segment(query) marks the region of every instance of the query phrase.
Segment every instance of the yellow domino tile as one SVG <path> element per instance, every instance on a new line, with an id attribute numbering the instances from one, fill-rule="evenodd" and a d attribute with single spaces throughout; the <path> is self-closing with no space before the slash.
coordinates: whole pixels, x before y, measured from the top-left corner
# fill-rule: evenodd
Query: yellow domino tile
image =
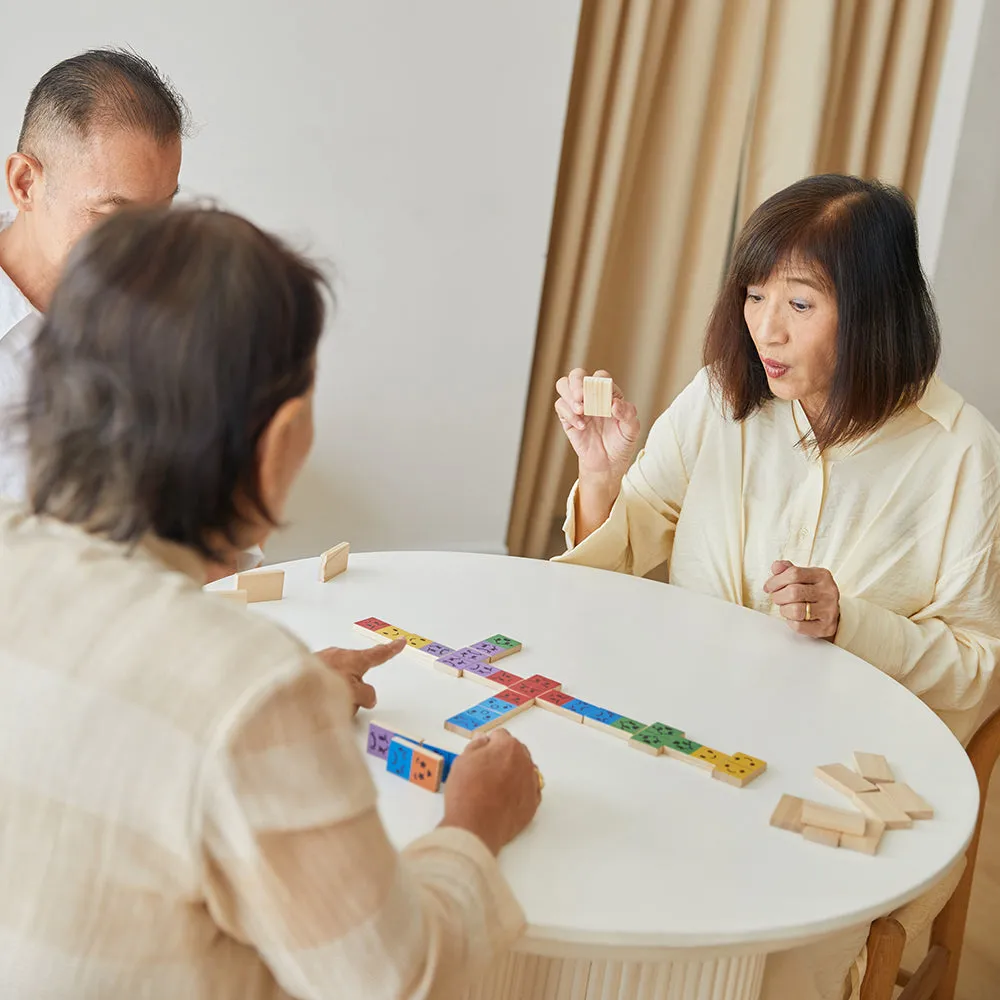
<path id="1" fill-rule="evenodd" d="M 702 761 L 707 765 L 709 769 L 713 769 L 731 759 L 728 756 L 712 748 L 703 745 L 690 756 L 694 759 Z"/>
<path id="2" fill-rule="evenodd" d="M 390 625 L 378 631 L 377 634 L 383 636 L 390 642 L 400 639 L 405 639 L 409 637 L 410 633 L 404 631 L 394 626 Z"/>
<path id="3" fill-rule="evenodd" d="M 432 640 L 415 634 L 408 634 L 406 641 L 407 646 L 416 649 L 421 649 L 431 644 Z"/>
<path id="4" fill-rule="evenodd" d="M 736 753 L 726 760 L 716 764 L 713 773 L 714 777 L 739 787 L 745 786 L 766 770 L 767 766 L 766 762 L 743 753 Z"/>

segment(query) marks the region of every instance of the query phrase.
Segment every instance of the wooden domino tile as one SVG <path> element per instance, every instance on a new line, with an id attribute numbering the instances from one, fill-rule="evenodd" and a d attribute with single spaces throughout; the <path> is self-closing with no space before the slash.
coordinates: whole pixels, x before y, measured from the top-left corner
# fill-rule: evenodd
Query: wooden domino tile
<path id="1" fill-rule="evenodd" d="M 928 803 L 907 784 L 898 782 L 879 783 L 880 790 L 891 799 L 912 819 L 931 819 L 934 815 L 934 808 Z"/>
<path id="2" fill-rule="evenodd" d="M 441 755 L 423 746 L 412 750 L 412 760 L 409 781 L 417 786 L 433 792 L 438 792 L 442 783 L 444 770 L 444 759 Z"/>
<path id="3" fill-rule="evenodd" d="M 350 547 L 348 542 L 343 542 L 321 553 L 319 560 L 319 582 L 324 583 L 345 572 L 348 567 L 349 551 Z"/>
<path id="4" fill-rule="evenodd" d="M 485 707 L 502 715 L 504 723 L 515 716 L 531 708 L 535 701 L 515 693 L 515 697 L 522 700 L 513 701 L 505 700 L 501 696 L 505 692 L 498 692 L 495 696 L 482 703 Z"/>
<path id="5" fill-rule="evenodd" d="M 662 754 L 670 737 L 650 731 L 647 729 L 631 737 L 628 742 L 629 747 L 654 756 Z"/>
<path id="6" fill-rule="evenodd" d="M 388 641 L 380 634 L 380 630 L 389 626 L 389 623 L 383 621 L 377 618 L 371 617 L 353 623 L 353 627 L 373 641 L 384 643 Z"/>
<path id="7" fill-rule="evenodd" d="M 470 738 L 482 732 L 488 731 L 484 727 L 485 723 L 482 718 L 475 717 L 466 712 L 462 712 L 446 720 L 444 724 L 445 729 L 463 737 Z"/>
<path id="8" fill-rule="evenodd" d="M 684 763 L 691 765 L 711 774 L 717 765 L 727 759 L 727 755 L 702 744 L 689 754 L 680 753 L 672 756 Z M 668 747 L 672 748 L 677 741 L 669 741 L 665 746 L 664 752 L 668 752 Z"/>
<path id="9" fill-rule="evenodd" d="M 224 590 L 208 591 L 208 593 L 225 600 L 229 603 L 245 606 L 248 602 L 248 596 L 245 590 L 238 589 L 234 590 Z"/>
<path id="10" fill-rule="evenodd" d="M 635 735 L 647 728 L 644 723 L 626 716 L 619 716 L 608 728 L 609 733 L 623 740 L 630 740 Z"/>
<path id="11" fill-rule="evenodd" d="M 452 648 L 440 643 L 432 641 L 425 645 L 421 646 L 411 645 L 408 640 L 408 648 L 413 652 L 425 660 L 431 662 L 454 652 Z"/>
<path id="12" fill-rule="evenodd" d="M 868 818 L 864 834 L 860 836 L 841 834 L 840 839 L 840 847 L 846 849 L 871 855 L 876 854 L 886 827 L 881 821 Z"/>
<path id="13" fill-rule="evenodd" d="M 597 706 L 587 706 L 586 710 L 582 712 L 583 718 L 583 724 L 593 728 L 604 729 L 608 728 L 612 723 L 622 716 L 608 709 Z"/>
<path id="14" fill-rule="evenodd" d="M 539 674 L 535 674 L 510 687 L 514 690 L 520 691 L 533 697 L 536 697 L 550 690 L 561 690 L 561 683 Z"/>
<path id="15" fill-rule="evenodd" d="M 441 784 L 446 783 L 450 774 L 451 767 L 459 755 L 456 753 L 439 747 L 424 743 L 423 748 L 440 756 L 443 761 L 443 765 L 441 777 Z"/>
<path id="16" fill-rule="evenodd" d="M 573 709 L 573 704 L 579 700 L 560 691 L 553 690 L 536 697 L 535 702 L 536 706 L 556 714 L 561 715 L 576 722 L 582 722 L 583 715 Z"/>
<path id="17" fill-rule="evenodd" d="M 476 651 L 479 659 L 490 664 L 510 654 L 510 651 L 502 648 L 488 641 L 485 640 L 472 644 L 469 648 Z"/>
<path id="18" fill-rule="evenodd" d="M 842 837 L 841 833 L 824 828 L 805 825 L 802 830 L 802 835 L 804 839 L 830 847 L 836 848 L 840 846 Z"/>
<path id="19" fill-rule="evenodd" d="M 507 656 L 520 652 L 523 647 L 522 643 L 501 633 L 498 633 L 488 637 L 483 641 L 500 648 L 501 652 L 496 658 Z"/>
<path id="20" fill-rule="evenodd" d="M 524 678 L 520 676 L 498 668 L 494 668 L 492 673 L 479 675 L 476 679 L 485 685 L 496 690 L 504 690 L 509 688 L 513 685 L 521 682 Z"/>
<path id="21" fill-rule="evenodd" d="M 448 674 L 455 677 L 462 677 L 466 662 L 450 653 L 434 661 L 434 668 L 441 672 Z"/>
<path id="22" fill-rule="evenodd" d="M 387 758 L 386 768 L 388 772 L 408 781 L 411 775 L 413 754 L 416 745 L 400 737 L 394 737 L 390 743 Z"/>
<path id="23" fill-rule="evenodd" d="M 816 767 L 814 773 L 817 778 L 838 792 L 850 798 L 857 793 L 876 791 L 876 786 L 842 764 L 831 764 Z"/>
<path id="24" fill-rule="evenodd" d="M 736 753 L 727 760 L 717 765 L 713 772 L 713 777 L 738 787 L 744 787 L 765 771 L 767 766 L 765 761 L 740 753 Z"/>
<path id="25" fill-rule="evenodd" d="M 804 800 L 784 793 L 779 801 L 769 821 L 771 826 L 792 832 L 801 833 L 803 828 L 802 815 Z"/>
<path id="26" fill-rule="evenodd" d="M 866 816 L 883 822 L 887 829 L 902 829 L 912 826 L 912 819 L 883 789 L 872 792 L 865 792 L 857 794 L 852 799 Z"/>
<path id="27" fill-rule="evenodd" d="M 684 763 L 688 763 L 691 756 L 697 751 L 701 749 L 702 745 L 682 735 L 663 738 L 662 745 L 663 753 Z M 698 766 L 704 766 L 700 760 Z"/>
<path id="28" fill-rule="evenodd" d="M 860 812 L 840 809 L 807 800 L 802 805 L 802 822 L 807 827 L 815 827 L 858 836 L 864 835 L 866 826 L 866 817 Z"/>
<path id="29" fill-rule="evenodd" d="M 284 576 L 284 570 L 256 570 L 238 574 L 236 583 L 237 589 L 246 590 L 248 603 L 256 603 L 281 600 L 283 596 Z"/>
<path id="30" fill-rule="evenodd" d="M 411 634 L 393 625 L 387 625 L 385 628 L 378 630 L 377 635 L 382 636 L 385 642 L 390 643 L 402 639 L 406 639 Z"/>
<path id="31" fill-rule="evenodd" d="M 406 640 L 407 647 L 416 650 L 420 650 L 432 644 L 431 640 L 411 633 L 407 635 Z"/>
<path id="32" fill-rule="evenodd" d="M 875 783 L 886 783 L 895 781 L 893 773 L 885 757 L 880 755 L 855 751 L 853 755 L 856 771 L 867 781 Z"/>
<path id="33" fill-rule="evenodd" d="M 526 694 L 508 689 L 504 689 L 496 694 L 495 699 L 503 701 L 517 707 L 530 707 L 535 704 L 536 699 Z"/>
<path id="34" fill-rule="evenodd" d="M 589 416 L 612 417 L 613 380 L 608 377 L 584 376 L 584 415 Z"/>
<path id="35" fill-rule="evenodd" d="M 372 719 L 369 724 L 367 748 L 368 753 L 383 760 L 387 758 L 390 744 L 394 738 L 399 737 L 404 739 L 413 744 L 421 745 L 423 741 L 397 728 Z"/>
<path id="36" fill-rule="evenodd" d="M 465 661 L 463 668 L 464 676 L 469 679 L 490 687 L 495 687 L 490 681 L 493 675 L 499 671 L 490 664 L 480 661 Z"/>
<path id="37" fill-rule="evenodd" d="M 470 647 L 462 647 L 454 651 L 453 656 L 475 663 L 482 663 L 486 662 L 480 651 Z"/>

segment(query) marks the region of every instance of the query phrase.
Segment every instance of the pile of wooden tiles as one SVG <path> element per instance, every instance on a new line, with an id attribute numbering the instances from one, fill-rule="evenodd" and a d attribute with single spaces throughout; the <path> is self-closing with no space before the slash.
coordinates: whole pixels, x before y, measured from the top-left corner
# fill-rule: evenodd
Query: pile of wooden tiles
<path id="1" fill-rule="evenodd" d="M 838 763 L 820 766 L 815 769 L 815 776 L 849 799 L 858 808 L 854 810 L 839 809 L 789 795 L 783 795 L 769 821 L 772 826 L 800 834 L 806 839 L 832 847 L 840 847 L 873 855 L 877 852 L 885 830 L 911 827 L 913 819 L 931 819 L 934 814 L 933 808 L 906 784 L 897 781 L 885 758 L 876 754 L 856 752 L 854 756 L 856 771 Z"/>
<path id="2" fill-rule="evenodd" d="M 767 762 L 743 753 L 728 755 L 690 739 L 683 731 L 661 722 L 648 724 L 564 693 L 560 682 L 539 674 L 524 678 L 496 666 L 496 662 L 521 650 L 522 643 L 500 634 L 456 650 L 375 618 L 369 618 L 355 623 L 355 628 L 374 641 L 386 643 L 404 638 L 409 647 L 432 662 L 435 668 L 457 677 L 465 677 L 492 689 L 497 693 L 445 721 L 445 729 L 470 738 L 504 724 L 521 712 L 536 706 L 627 741 L 629 746 L 651 755 L 663 754 L 696 767 L 721 780 L 738 787 L 745 786 L 766 770 Z"/>

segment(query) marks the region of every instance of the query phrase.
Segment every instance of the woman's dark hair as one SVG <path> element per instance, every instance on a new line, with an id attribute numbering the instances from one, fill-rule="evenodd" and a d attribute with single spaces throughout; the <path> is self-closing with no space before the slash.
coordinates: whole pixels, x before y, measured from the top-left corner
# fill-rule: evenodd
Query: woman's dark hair
<path id="1" fill-rule="evenodd" d="M 735 420 L 745 419 L 772 398 L 765 372 L 743 317 L 747 286 L 763 283 L 777 270 L 794 262 L 810 269 L 834 296 L 838 306 L 837 359 L 827 406 L 813 428 L 817 446 L 824 448 L 858 439 L 921 398 L 937 366 L 940 350 L 939 324 L 919 259 L 916 223 L 912 206 L 902 191 L 877 181 L 832 174 L 805 178 L 771 197 L 754 211 L 736 241 L 729 269 L 709 322 L 704 348 L 704 361 L 729 413 Z"/>
<path id="2" fill-rule="evenodd" d="M 315 355 L 324 320 L 324 279 L 314 265 L 242 218 L 212 208 L 121 211 L 87 235 L 73 251 L 34 346 L 24 418 L 29 452 L 29 496 L 33 510 L 130 544 L 149 532 L 218 559 L 221 554 L 210 538 L 216 534 L 237 545 L 236 530 L 251 512 L 275 523 L 262 498 L 257 479 L 257 449 L 262 433 L 284 402 L 307 393 L 313 384 Z"/>

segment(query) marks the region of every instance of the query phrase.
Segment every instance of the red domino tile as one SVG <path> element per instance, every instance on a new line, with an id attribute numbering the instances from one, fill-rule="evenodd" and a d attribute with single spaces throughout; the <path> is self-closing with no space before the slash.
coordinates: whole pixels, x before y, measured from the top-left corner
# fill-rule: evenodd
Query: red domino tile
<path id="1" fill-rule="evenodd" d="M 534 700 L 533 696 L 508 689 L 497 693 L 493 697 L 509 703 L 515 706 L 520 706 L 526 703 Z"/>
<path id="2" fill-rule="evenodd" d="M 557 690 L 550 690 L 538 697 L 538 700 L 558 706 L 562 706 L 574 699 L 572 696 Z"/>
<path id="3" fill-rule="evenodd" d="M 356 625 L 362 628 L 373 631 L 378 631 L 388 626 L 388 623 L 373 617 L 372 617 L 355 622 Z"/>
<path id="4" fill-rule="evenodd" d="M 536 674 L 524 680 L 517 684 L 511 686 L 511 689 L 520 692 L 525 693 L 532 697 L 537 697 L 550 690 L 561 688 L 561 683 L 543 676 Z"/>
<path id="5" fill-rule="evenodd" d="M 515 674 L 501 670 L 497 670 L 488 677 L 492 681 L 509 687 L 522 681 L 523 678 Z"/>

